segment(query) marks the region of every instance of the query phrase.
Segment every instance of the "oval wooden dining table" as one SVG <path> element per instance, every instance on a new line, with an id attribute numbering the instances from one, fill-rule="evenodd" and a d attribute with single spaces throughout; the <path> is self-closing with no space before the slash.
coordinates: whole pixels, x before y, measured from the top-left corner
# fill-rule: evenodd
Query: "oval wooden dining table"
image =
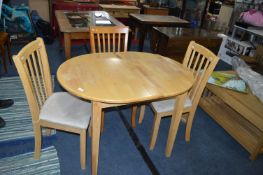
<path id="1" fill-rule="evenodd" d="M 179 63 L 171 59 L 155 54 L 139 52 L 123 52 L 119 53 L 102 53 L 88 54 L 75 57 L 63 63 L 59 68 L 57 72 L 57 77 L 59 82 L 69 93 L 87 100 L 90 100 L 92 104 L 92 118 L 91 122 L 92 128 L 92 168 L 92 174 L 97 175 L 100 136 L 101 114 L 103 108 L 147 101 L 152 101 L 160 99 L 176 97 L 177 101 L 172 118 L 169 131 L 166 149 L 166 154 L 167 156 L 171 155 L 173 144 L 175 139 L 181 116 L 186 95 L 193 84 L 194 80 L 192 73 L 185 68 Z"/>

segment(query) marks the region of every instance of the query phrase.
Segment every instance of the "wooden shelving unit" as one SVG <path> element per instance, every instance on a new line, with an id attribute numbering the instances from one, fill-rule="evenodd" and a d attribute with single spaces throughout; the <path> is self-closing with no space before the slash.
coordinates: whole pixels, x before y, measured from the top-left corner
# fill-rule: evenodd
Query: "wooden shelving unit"
<path id="1" fill-rule="evenodd" d="M 250 92 L 247 94 L 240 93 L 213 85 L 207 84 L 206 89 L 206 94 L 200 101 L 199 105 L 221 126 L 238 142 L 250 153 L 250 159 L 255 160 L 258 154 L 263 153 L 263 104 Z"/>

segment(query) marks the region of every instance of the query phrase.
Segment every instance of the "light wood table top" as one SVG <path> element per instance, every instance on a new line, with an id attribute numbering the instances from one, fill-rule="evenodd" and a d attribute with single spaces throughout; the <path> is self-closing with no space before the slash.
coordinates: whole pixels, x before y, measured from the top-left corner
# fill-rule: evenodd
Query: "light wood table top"
<path id="1" fill-rule="evenodd" d="M 192 85 L 192 74 L 184 69 L 180 64 L 168 58 L 159 55 L 155 55 L 147 53 L 135 52 L 127 52 L 123 53 L 89 54 L 76 57 L 67 61 L 60 66 L 57 73 L 58 79 L 62 86 L 70 92 L 75 95 L 86 99 L 108 103 L 129 103 L 155 99 L 175 96 L 188 90 Z"/>
<path id="2" fill-rule="evenodd" d="M 176 97 L 177 101 L 172 118 L 166 149 L 171 150 L 174 142 L 175 136 L 172 131 L 179 126 L 179 124 L 186 95 L 188 91 L 191 87 L 194 81 L 192 73 L 183 67 L 182 64 L 176 62 L 166 57 L 161 56 L 148 53 L 136 52 L 123 52 L 119 53 L 104 53 L 88 54 L 76 57 L 66 61 L 58 68 L 57 75 L 58 80 L 63 87 L 72 94 L 85 99 L 90 100 L 92 105 L 91 136 L 92 157 L 91 164 L 92 175 L 96 175 L 98 171 L 99 143 L 100 141 L 101 115 L 104 108 L 123 105 L 123 104 L 141 102 L 149 100 L 156 100 L 168 97 Z"/>

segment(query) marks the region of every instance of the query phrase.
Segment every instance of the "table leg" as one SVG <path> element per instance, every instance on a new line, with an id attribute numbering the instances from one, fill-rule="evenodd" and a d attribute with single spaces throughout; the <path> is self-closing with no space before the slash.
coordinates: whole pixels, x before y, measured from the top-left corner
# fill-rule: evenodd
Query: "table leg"
<path id="1" fill-rule="evenodd" d="M 97 175 L 98 163 L 99 151 L 100 133 L 101 118 L 102 108 L 102 103 L 96 102 L 92 102 L 92 134 L 91 132 L 92 138 L 92 158 L 91 162 L 92 168 L 91 166 L 92 171 L 92 175 Z"/>
<path id="2" fill-rule="evenodd" d="M 184 107 L 184 105 L 187 93 L 185 93 L 176 97 L 176 102 L 175 104 L 173 113 L 170 126 L 167 142 L 165 155 L 167 156 L 165 157 L 170 157 L 171 155 L 174 143 L 178 129 L 180 121 Z"/>
<path id="3" fill-rule="evenodd" d="M 3 63 L 5 73 L 7 73 L 7 69 L 6 60 L 6 55 L 4 45 L 1 45 L 0 47 L 2 58 L 2 65 Z"/>
<path id="4" fill-rule="evenodd" d="M 132 39 L 132 31 L 129 32 L 128 42 L 128 46 L 127 50 L 129 51 L 131 47 Z"/>
<path id="5" fill-rule="evenodd" d="M 136 126 L 136 117 L 137 105 L 132 105 L 132 109 L 131 120 L 132 128 L 135 128 Z"/>
<path id="6" fill-rule="evenodd" d="M 70 59 L 71 57 L 71 38 L 70 33 L 64 33 L 64 41 L 65 53 L 66 59 Z"/>
<path id="7" fill-rule="evenodd" d="M 147 27 L 140 25 L 139 28 L 140 37 L 139 40 L 139 51 L 142 52 L 143 50 L 145 37 L 147 32 Z"/>
<path id="8" fill-rule="evenodd" d="M 7 45 L 8 53 L 9 62 L 12 66 L 12 59 L 11 52 L 11 48 L 10 37 L 8 37 L 7 41 Z"/>

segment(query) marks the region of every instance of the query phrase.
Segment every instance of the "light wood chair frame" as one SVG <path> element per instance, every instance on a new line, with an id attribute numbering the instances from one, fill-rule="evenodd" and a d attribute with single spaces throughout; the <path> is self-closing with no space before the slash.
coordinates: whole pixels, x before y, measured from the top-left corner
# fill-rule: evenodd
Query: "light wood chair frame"
<path id="1" fill-rule="evenodd" d="M 186 121 L 186 125 L 185 140 L 190 142 L 190 137 L 192 125 L 195 114 L 196 109 L 198 105 L 200 98 L 207 82 L 217 63 L 219 59 L 215 54 L 206 48 L 199 44 L 193 41 L 191 41 L 186 52 L 183 62 L 183 66 L 192 72 L 194 76 L 194 82 L 193 86 L 188 93 L 188 95 L 192 103 L 191 107 L 183 108 L 183 114 L 189 114 Z M 165 112 L 159 113 L 151 106 L 154 112 L 154 121 L 151 138 L 150 145 L 150 150 L 154 149 L 157 137 L 161 119 L 162 117 L 171 116 L 173 112 L 172 110 Z M 144 118 L 145 109 L 145 105 L 142 105 L 141 107 L 139 119 L 139 123 L 143 123 L 142 122 Z"/>
<path id="2" fill-rule="evenodd" d="M 32 122 L 34 131 L 35 139 L 35 147 L 34 158 L 39 160 L 41 153 L 41 149 L 42 135 L 41 128 L 43 127 L 61 130 L 75 133 L 80 134 L 80 150 L 81 168 L 86 170 L 86 129 L 81 129 L 54 123 L 39 119 L 39 116 L 41 108 L 48 97 L 52 95 L 53 91 L 50 69 L 48 61 L 48 58 L 44 43 L 41 38 L 37 38 L 37 39 L 26 45 L 18 54 L 13 56 L 13 59 L 17 69 L 24 88 L 32 118 Z"/>
<path id="3" fill-rule="evenodd" d="M 125 26 L 119 26 L 105 27 L 97 26 L 95 27 L 90 27 L 90 40 L 91 52 L 94 53 L 116 52 L 121 52 L 121 51 L 125 52 L 127 51 L 128 43 L 129 27 Z M 131 120 L 132 126 L 135 127 L 135 118 L 137 106 L 133 105 L 132 108 L 132 115 Z M 101 131 L 105 130 L 104 129 L 104 111 L 102 111 L 101 121 Z"/>
<path id="4" fill-rule="evenodd" d="M 120 51 L 126 52 L 127 50 L 128 45 L 128 41 L 129 27 L 125 26 L 109 26 L 105 27 L 99 26 L 95 26 L 97 27 L 90 27 L 90 41 L 91 49 L 92 53 L 99 53 L 104 52 L 102 53 L 109 52 L 122 52 Z"/>

